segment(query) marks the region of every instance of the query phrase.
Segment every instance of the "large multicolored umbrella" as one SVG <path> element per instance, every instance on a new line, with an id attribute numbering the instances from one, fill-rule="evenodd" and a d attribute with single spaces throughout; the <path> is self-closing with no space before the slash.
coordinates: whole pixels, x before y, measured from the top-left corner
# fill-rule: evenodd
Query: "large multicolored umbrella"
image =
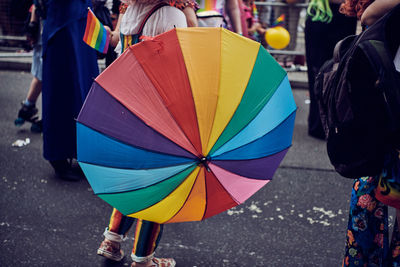
<path id="1" fill-rule="evenodd" d="M 77 120 L 78 161 L 96 195 L 126 215 L 160 223 L 203 220 L 242 203 L 270 181 L 284 156 L 291 145 L 296 107 L 287 75 L 270 54 L 258 43 L 221 28 L 177 28 L 130 47 L 118 59 L 96 78 Z"/>

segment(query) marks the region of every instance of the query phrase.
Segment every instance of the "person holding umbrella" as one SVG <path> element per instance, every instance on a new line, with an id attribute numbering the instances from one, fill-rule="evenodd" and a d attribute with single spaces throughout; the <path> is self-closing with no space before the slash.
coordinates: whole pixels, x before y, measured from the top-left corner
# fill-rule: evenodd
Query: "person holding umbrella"
<path id="1" fill-rule="evenodd" d="M 77 119 L 78 161 L 95 194 L 114 208 L 109 225 L 104 234 L 105 238 L 98 250 L 98 254 L 119 261 L 124 257 L 120 245 L 133 222 L 131 217 L 139 219 L 132 254 L 133 266 L 174 266 L 174 259 L 154 259 L 154 252 L 160 239 L 162 224 L 205 220 L 242 203 L 268 183 L 291 145 L 295 116 L 297 108 L 286 72 L 260 44 L 221 27 L 187 29 L 179 25 L 186 26 L 179 11 L 166 6 L 163 0 L 161 5 L 131 1 L 121 19 L 121 42 L 126 47 L 145 38 L 143 42 L 125 49 L 121 56 L 96 78 Z M 163 22 L 168 17 L 167 28 Z M 113 37 L 117 40 L 118 34 L 113 33 Z"/>
<path id="2" fill-rule="evenodd" d="M 183 12 L 176 8 L 169 5 L 170 1 L 152 0 L 125 0 L 121 6 L 120 11 L 120 15 L 117 26 L 115 31 L 111 33 L 111 44 L 118 42 L 117 49 L 122 46 L 122 52 L 135 42 L 133 36 L 154 36 L 160 34 L 176 27 L 187 27 L 186 17 Z M 170 258 L 155 258 L 154 253 L 162 235 L 163 225 L 145 220 L 138 220 L 136 227 L 134 244 L 131 256 L 133 262 L 131 266 L 159 266 L 172 267 L 176 264 L 174 259 Z M 98 249 L 97 254 L 115 261 L 120 261 L 124 257 L 124 253 L 120 247 L 121 242 L 125 239 L 128 231 L 131 227 L 135 219 L 124 215 L 114 208 L 110 218 L 110 222 L 104 233 L 105 238 Z M 184 9 L 188 6 L 194 7 L 194 3 L 190 1 L 173 1 L 179 2 L 179 6 Z"/>

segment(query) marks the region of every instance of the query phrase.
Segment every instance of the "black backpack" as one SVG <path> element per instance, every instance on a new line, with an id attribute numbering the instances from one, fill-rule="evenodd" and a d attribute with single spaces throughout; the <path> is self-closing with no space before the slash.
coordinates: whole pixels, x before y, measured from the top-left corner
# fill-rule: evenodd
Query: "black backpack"
<path id="1" fill-rule="evenodd" d="M 314 89 L 320 111 L 321 119 L 326 135 L 328 156 L 336 171 L 344 177 L 353 178 L 377 175 L 382 171 L 385 155 L 400 147 L 400 74 L 396 71 L 393 60 L 400 43 L 400 5 L 398 5 L 374 24 L 358 35 L 345 38 L 336 45 L 333 58 L 324 64 L 316 78 Z"/>

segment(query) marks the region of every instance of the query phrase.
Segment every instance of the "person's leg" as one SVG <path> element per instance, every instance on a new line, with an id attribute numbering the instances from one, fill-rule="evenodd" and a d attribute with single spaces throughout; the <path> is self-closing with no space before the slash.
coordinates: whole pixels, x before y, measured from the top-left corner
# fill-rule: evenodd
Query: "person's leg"
<path id="1" fill-rule="evenodd" d="M 119 261 L 124 257 L 124 253 L 121 249 L 121 243 L 125 238 L 127 233 L 131 227 L 135 219 L 124 215 L 114 208 L 111 215 L 108 227 L 105 229 L 104 236 L 105 237 L 97 251 L 97 254 L 103 256 L 112 260 Z"/>
<path id="2" fill-rule="evenodd" d="M 15 121 L 15 125 L 20 126 L 26 121 L 32 122 L 33 124 L 37 123 L 36 127 L 32 126 L 32 130 L 36 132 L 41 132 L 42 130 L 41 123 L 37 116 L 38 110 L 36 107 L 36 102 L 42 90 L 42 81 L 41 83 L 42 75 L 42 62 L 41 55 L 42 47 L 39 43 L 34 46 L 34 50 L 32 60 L 31 72 L 33 76 L 27 95 L 25 100 L 22 101 L 20 110 L 18 112 L 18 116 Z"/>
<path id="3" fill-rule="evenodd" d="M 377 266 L 385 266 L 389 250 L 388 233 L 388 211 L 387 206 L 380 202 L 375 198 L 374 191 L 379 177 L 363 177 L 355 180 L 352 191 L 348 225 L 344 262 L 343 266 L 369 266 L 374 264 Z"/>
<path id="4" fill-rule="evenodd" d="M 22 101 L 22 106 L 18 113 L 18 117 L 22 118 L 27 121 L 33 121 L 32 117 L 37 114 L 38 111 L 36 107 L 36 103 L 37 99 L 41 92 L 41 82 L 37 77 L 33 77 L 30 85 L 26 99 Z"/>
<path id="5" fill-rule="evenodd" d="M 400 233 L 400 209 L 396 209 L 396 216 L 398 224 L 398 230 Z"/>
<path id="6" fill-rule="evenodd" d="M 43 65 L 42 56 L 42 46 L 40 41 L 39 43 L 35 45 L 33 49 L 33 53 L 31 71 L 33 78 L 31 82 L 25 102 L 33 104 L 35 104 L 42 90 L 42 63 Z"/>
<path id="7" fill-rule="evenodd" d="M 35 104 L 38 98 L 41 93 L 42 86 L 42 82 L 37 77 L 33 77 L 32 81 L 31 82 L 30 88 L 29 88 L 26 100 L 26 102 L 28 102 L 32 104 Z"/>
<path id="8" fill-rule="evenodd" d="M 321 121 L 319 111 L 318 103 L 317 103 L 314 91 L 314 82 L 320 68 L 323 63 L 328 57 L 325 56 L 325 40 L 319 37 L 326 31 L 327 27 L 324 23 L 312 21 L 310 17 L 308 17 L 305 24 L 305 45 L 308 81 L 310 101 L 310 105 L 308 117 L 308 134 L 313 137 L 320 139 L 325 139 L 325 135 Z"/>
<path id="9" fill-rule="evenodd" d="M 395 224 L 393 229 L 393 233 L 391 243 L 391 252 L 390 266 L 400 266 L 400 211 L 398 208 L 396 211 L 396 219 Z"/>
<path id="10" fill-rule="evenodd" d="M 116 209 L 114 208 L 111 215 L 110 220 L 108 227 L 108 230 L 122 236 L 126 236 L 127 233 L 135 220 L 134 218 L 130 217 L 124 215 Z"/>
<path id="11" fill-rule="evenodd" d="M 134 244 L 131 256 L 133 261 L 131 267 L 138 267 L 159 266 L 172 267 L 176 264 L 174 260 L 170 258 L 154 258 L 154 254 L 162 235 L 163 225 L 161 224 L 143 220 L 138 220 L 136 225 L 135 238 Z"/>
<path id="12" fill-rule="evenodd" d="M 21 107 L 18 112 L 17 118 L 14 122 L 16 126 L 21 126 L 25 121 L 32 122 L 31 131 L 36 132 L 42 132 L 42 125 L 41 121 L 37 115 L 38 111 L 38 108 L 36 108 L 36 101 L 41 92 L 41 81 L 37 77 L 33 77 L 28 91 L 27 98 L 21 102 Z"/>

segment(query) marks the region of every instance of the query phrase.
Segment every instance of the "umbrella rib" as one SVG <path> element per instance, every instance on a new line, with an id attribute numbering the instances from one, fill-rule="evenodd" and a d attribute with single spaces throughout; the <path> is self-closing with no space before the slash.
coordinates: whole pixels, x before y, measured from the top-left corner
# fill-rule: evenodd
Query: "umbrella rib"
<path id="1" fill-rule="evenodd" d="M 218 157 L 222 156 L 226 154 L 241 148 L 245 146 L 249 145 L 257 141 L 262 138 L 266 135 L 270 133 L 273 129 L 272 130 L 268 132 L 256 139 L 248 143 L 242 145 L 231 150 L 229 150 L 217 156 Z M 289 114 L 289 116 L 279 123 L 275 128 L 279 127 L 281 125 L 291 116 L 295 113 L 297 112 L 297 108 Z M 270 154 L 272 155 L 278 153 L 277 151 L 276 153 Z M 240 131 L 235 135 L 235 136 L 240 133 Z M 219 160 L 214 158 L 213 160 Z M 287 147 L 291 147 L 291 144 L 290 146 Z M 281 151 L 284 150 L 283 148 Z M 234 137 L 233 135 L 232 139 Z M 285 150 L 287 148 L 286 146 Z M 219 150 L 215 151 L 216 152 Z"/>
<path id="2" fill-rule="evenodd" d="M 126 168 L 120 167 L 116 167 L 104 165 L 96 164 L 95 163 L 81 160 L 79 162 L 92 165 L 95 166 L 108 168 L 112 169 L 127 170 L 139 171 L 142 170 L 144 171 L 149 170 L 164 169 L 162 168 L 175 167 L 181 165 L 183 165 L 183 163 L 170 165 L 159 167 L 154 167 L 142 169 Z M 189 166 L 192 166 L 197 163 L 196 162 L 192 162 L 194 163 Z M 186 164 L 189 163 L 188 161 Z M 187 169 L 186 167 L 185 171 Z"/>
<path id="3" fill-rule="evenodd" d="M 292 145 L 291 143 L 290 145 L 286 146 L 282 149 L 278 151 L 272 153 L 268 155 L 262 157 L 247 159 L 215 159 L 214 157 L 213 162 L 224 161 L 246 161 L 260 159 L 273 156 L 293 146 Z M 223 155 L 222 153 L 221 155 Z"/>
<path id="4" fill-rule="evenodd" d="M 99 193 L 95 193 L 95 195 L 108 195 L 117 194 L 133 192 L 147 188 L 158 185 L 159 184 L 163 182 L 172 177 L 173 176 L 171 176 L 162 180 L 150 185 L 127 191 L 119 192 L 109 192 Z M 173 175 L 174 176 L 178 175 L 192 167 L 194 166 L 192 165 Z M 185 180 L 185 179 L 179 184 L 180 186 Z M 171 192 L 172 193 L 174 190 L 171 191 Z M 170 195 L 169 193 L 166 197 L 169 195 Z M 155 205 L 154 203 L 152 206 Z M 144 209 L 146 209 L 145 207 Z M 139 212 L 138 210 L 137 212 Z"/>
<path id="5" fill-rule="evenodd" d="M 217 183 L 219 183 L 219 184 L 231 198 L 233 200 L 239 205 L 240 203 L 239 201 L 235 199 L 223 185 L 219 180 L 216 174 L 211 170 L 210 169 L 211 174 L 212 172 L 214 176 Z M 202 220 L 207 219 L 203 217 L 207 214 L 206 213 L 208 205 L 208 201 L 206 201 L 206 210 L 205 208 L 204 214 L 202 218 Z M 207 193 L 208 195 L 207 186 L 207 180 L 205 177 L 206 193 L 206 200 L 207 198 Z M 206 178 L 206 175 L 205 176 Z"/>
<path id="6" fill-rule="evenodd" d="M 183 180 L 179 185 L 161 200 L 149 206 L 134 212 L 133 212 L 129 214 L 136 213 L 137 213 L 150 208 L 157 204 L 169 196 L 180 186 L 187 180 L 185 179 L 183 179 Z M 190 193 L 189 193 L 182 205 L 177 212 L 170 217 L 166 222 L 171 219 L 175 217 L 176 215 L 182 208 L 186 202 L 188 197 L 189 197 Z M 123 193 L 128 192 L 126 193 L 131 192 L 144 189 L 145 188 L 151 187 L 151 186 L 159 184 L 161 181 L 159 182 L 147 187 L 140 188 L 133 190 L 122 192 Z M 198 175 L 194 181 L 190 192 L 193 190 L 193 187 L 197 179 Z M 116 194 L 114 193 L 102 193 L 103 195 L 110 194 Z M 186 170 L 191 167 L 189 167 L 184 170 L 176 174 L 176 175 Z M 195 170 L 194 168 L 192 172 Z M 97 194 L 95 195 L 99 195 L 101 194 Z M 168 179 L 167 177 L 166 179 Z M 165 181 L 164 179 L 163 181 Z M 118 193 L 117 191 L 116 193 Z"/>
<path id="7" fill-rule="evenodd" d="M 109 168 L 112 169 L 129 170 L 152 170 L 165 168 L 169 167 L 173 167 L 181 165 L 183 165 L 183 163 L 170 165 L 166 166 L 158 167 L 144 168 L 140 169 L 132 168 L 116 167 L 104 165 L 96 164 L 91 162 L 83 161 L 79 160 L 80 163 L 83 163 L 92 165 L 96 166 Z M 189 166 L 192 166 L 197 163 L 196 162 L 192 162 L 194 163 Z M 185 171 L 187 169 L 186 167 Z"/>
<path id="8" fill-rule="evenodd" d="M 197 151 L 196 147 L 195 146 L 192 141 L 186 134 L 184 130 L 183 130 L 181 126 L 173 115 L 167 107 L 167 109 L 168 111 L 171 116 L 171 117 L 176 124 L 182 132 L 186 138 L 192 146 L 197 153 L 200 153 L 196 156 L 199 157 L 202 155 L 202 152 Z M 194 109 L 194 111 L 197 119 L 197 114 L 195 108 Z M 192 91 L 191 94 L 193 99 L 194 99 L 193 96 Z M 198 124 L 198 120 L 196 120 L 197 125 L 199 126 Z M 163 98 L 162 100 L 165 105 Z M 200 141 L 200 146 L 201 144 L 201 139 Z M 191 154 L 193 154 L 192 152 Z M 193 102 L 194 104 L 194 101 Z"/>
<path id="9" fill-rule="evenodd" d="M 220 53 L 219 54 L 220 58 L 219 63 L 219 68 L 218 83 L 218 87 L 216 103 L 216 107 L 213 119 L 212 120 L 211 127 L 207 137 L 207 143 L 206 150 L 209 144 L 211 135 L 214 127 L 215 119 L 215 114 L 217 113 L 217 109 L 220 96 L 219 94 L 221 83 L 221 74 L 222 64 L 221 64 L 223 48 L 221 44 L 219 48 L 220 49 Z M 219 31 L 220 33 L 220 41 L 222 41 L 222 29 L 221 27 Z M 211 152 L 211 149 L 210 150 Z"/>
<path id="10" fill-rule="evenodd" d="M 201 220 L 205 220 L 206 219 L 205 217 L 208 205 L 208 200 L 207 202 L 208 196 L 207 183 L 206 174 L 204 171 L 204 179 L 205 187 L 206 203 L 205 207 Z"/>
<path id="11" fill-rule="evenodd" d="M 227 123 L 224 127 L 220 134 L 213 145 L 210 149 L 211 152 L 216 143 L 217 144 L 219 139 L 220 139 L 222 134 L 226 129 L 232 120 L 240 104 L 238 105 L 237 105 L 234 112 L 233 112 L 231 117 Z M 246 88 L 243 92 L 241 99 L 241 101 L 247 89 L 247 87 L 251 78 L 252 74 L 254 70 L 254 64 L 252 64 L 252 69 L 246 83 Z M 259 45 L 257 55 L 254 59 L 255 61 L 253 62 L 256 62 L 258 54 L 260 53 L 261 45 Z M 221 75 L 220 75 L 219 80 L 219 90 L 221 86 Z M 228 31 L 228 30 L 221 28 L 221 41 L 222 39 L 222 31 Z M 222 50 L 223 48 L 221 44 L 220 49 L 220 54 L 222 57 Z M 220 73 L 221 73 L 222 68 L 222 64 L 220 64 Z M 214 123 L 213 121 L 213 125 L 212 129 L 214 127 Z M 211 136 L 211 131 L 210 134 Z"/>
<path id="12" fill-rule="evenodd" d="M 193 190 L 194 186 L 195 185 L 200 174 L 201 170 L 200 170 L 197 175 L 196 179 L 194 181 L 190 191 L 185 200 L 183 203 L 183 204 L 179 209 L 168 221 L 174 218 L 183 208 L 187 202 L 187 201 L 191 194 Z M 206 208 L 205 210 L 204 208 L 203 215 L 201 218 L 203 218 Z M 201 167 L 199 168 L 203 168 L 205 167 Z M 207 202 L 206 203 L 207 205 Z"/>
<path id="13" fill-rule="evenodd" d="M 181 131 L 186 139 L 190 144 L 192 146 L 193 150 L 199 153 L 193 143 L 192 140 L 190 140 L 180 124 L 178 122 L 169 109 L 164 100 L 159 90 L 163 91 L 158 87 L 162 86 L 157 83 L 157 84 L 151 79 L 150 78 L 150 82 L 156 90 L 158 96 L 160 101 L 163 103 L 165 108 L 170 116 L 172 120 L 177 126 Z M 148 77 L 151 76 L 148 71 L 147 68 L 144 67 L 140 61 L 138 61 L 139 64 L 144 72 Z M 195 156 L 199 157 L 201 154 L 201 153 Z M 163 135 L 164 136 L 169 140 L 170 140 L 167 136 Z M 189 152 L 192 154 L 194 153 Z M 190 85 L 190 80 L 189 83 Z"/>
<path id="14" fill-rule="evenodd" d="M 262 108 L 256 113 L 258 114 L 254 114 L 253 118 L 250 120 L 245 124 L 244 124 L 240 130 L 236 132 L 236 134 L 231 137 L 223 143 L 220 144 L 218 149 L 220 148 L 239 133 L 240 133 L 242 129 L 246 128 L 257 116 L 262 110 Z M 223 133 L 234 117 L 239 106 L 240 106 L 239 104 L 236 108 L 234 113 L 233 113 L 231 118 L 224 128 Z M 287 75 L 286 75 L 284 76 L 283 76 L 279 83 L 279 85 L 275 88 L 279 88 L 279 87 L 285 79 Z M 242 97 L 244 96 L 246 90 L 251 77 L 251 74 L 247 83 L 246 88 Z M 214 145 L 217 144 L 222 135 L 223 134 L 221 134 L 216 141 Z M 275 94 L 276 90 L 274 93 Z M 211 147 L 211 149 L 210 152 L 212 149 Z M 254 69 L 254 66 L 253 67 Z"/>
<path id="15" fill-rule="evenodd" d="M 196 159 L 198 158 L 189 151 L 175 143 L 173 143 L 183 149 L 189 153 L 193 155 L 193 158 L 171 154 L 165 152 L 159 151 L 156 150 L 143 147 L 133 144 L 120 140 L 101 131 L 94 128 L 93 127 L 86 124 L 81 121 L 79 121 L 77 122 L 101 134 L 113 140 L 126 145 L 139 149 L 145 150 L 151 152 L 157 153 L 159 154 L 178 157 L 190 159 Z M 163 135 L 161 135 L 170 141 L 172 142 L 171 140 Z M 159 132 L 156 133 L 160 134 Z"/>
<path id="16" fill-rule="evenodd" d="M 136 115 L 133 111 L 126 107 L 124 103 L 123 103 L 111 93 L 104 89 L 104 88 L 99 82 L 95 80 L 94 83 L 95 83 L 101 88 L 116 101 L 123 107 L 132 115 L 139 120 L 145 125 L 159 135 L 160 135 L 166 139 L 170 142 L 176 145 L 180 148 L 191 154 L 195 157 L 198 157 L 192 153 L 192 152 L 178 144 L 162 133 L 156 130 L 145 122 L 142 118 Z M 180 126 L 167 108 L 166 109 L 170 115 L 173 120 L 182 132 L 191 145 L 194 146 L 191 142 L 187 137 Z M 77 119 L 76 120 L 76 121 L 90 128 L 103 134 L 107 136 L 106 134 L 91 127 L 87 125 L 81 121 Z M 159 100 L 165 105 L 164 101 L 158 92 Z M 136 147 L 141 148 L 140 146 L 129 144 L 130 145 Z M 150 81 L 153 86 L 155 86 L 152 81 Z M 150 151 L 154 151 L 149 149 L 148 149 Z M 163 153 L 169 155 L 171 154 Z M 143 67 L 142 68 L 144 71 Z"/>

